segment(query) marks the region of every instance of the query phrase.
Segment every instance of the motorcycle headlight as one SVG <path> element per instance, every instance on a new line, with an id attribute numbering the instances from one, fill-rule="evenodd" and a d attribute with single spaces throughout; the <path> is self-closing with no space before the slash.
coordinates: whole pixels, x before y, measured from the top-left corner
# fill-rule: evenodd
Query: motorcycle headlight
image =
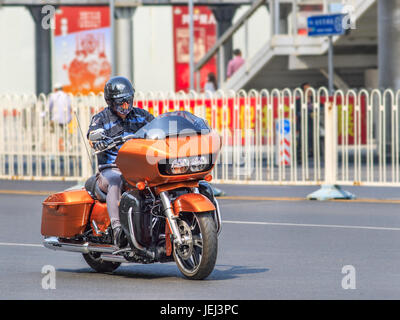
<path id="1" fill-rule="evenodd" d="M 189 159 L 187 158 L 179 158 L 181 159 L 177 159 L 173 160 L 171 164 L 167 167 L 167 171 L 168 171 L 172 174 L 182 174 L 186 173 L 189 169 L 190 165 Z"/>
<path id="2" fill-rule="evenodd" d="M 199 156 L 198 157 L 194 157 L 190 159 L 190 170 L 193 172 L 199 172 L 205 170 L 207 167 L 209 162 L 206 156 Z"/>
<path id="3" fill-rule="evenodd" d="M 168 175 L 175 175 L 196 173 L 208 170 L 212 167 L 211 158 L 208 154 L 203 156 L 198 156 L 183 158 L 171 159 L 167 159 L 165 162 L 163 161 L 158 164 L 159 170 L 161 174 Z"/>

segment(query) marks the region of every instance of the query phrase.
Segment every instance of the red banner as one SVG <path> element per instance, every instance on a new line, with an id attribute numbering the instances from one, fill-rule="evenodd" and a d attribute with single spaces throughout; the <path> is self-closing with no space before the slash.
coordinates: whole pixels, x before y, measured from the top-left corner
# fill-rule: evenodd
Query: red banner
<path id="1" fill-rule="evenodd" d="M 232 137 L 234 130 L 241 130 L 243 142 L 246 135 L 246 129 L 261 130 L 263 139 L 263 144 L 267 144 L 268 134 L 275 128 L 268 128 L 271 121 L 268 114 L 268 102 L 266 98 L 261 99 L 261 103 L 262 107 L 258 115 L 256 115 L 256 98 L 249 98 L 249 106 L 246 110 L 246 104 L 244 98 L 239 99 L 238 108 L 234 108 L 235 101 L 232 98 L 227 100 L 227 108 L 223 108 L 223 103 L 222 99 L 216 99 L 216 108 L 212 109 L 212 102 L 210 99 L 202 100 L 189 100 L 190 112 L 196 113 L 196 108 L 205 107 L 205 118 L 213 128 L 220 132 L 228 128 L 228 134 Z M 338 109 L 338 143 L 342 145 L 343 135 L 347 126 L 348 130 L 348 141 L 349 145 L 353 145 L 355 141 L 355 122 L 360 120 L 360 125 L 361 144 L 366 144 L 366 104 L 363 96 L 360 100 L 360 107 L 359 120 L 355 110 L 355 103 L 354 98 L 350 98 L 347 107 L 348 113 L 343 113 L 348 119 L 342 119 L 342 102 L 339 96 L 336 100 L 336 105 Z M 161 100 L 154 102 L 150 100 L 147 105 L 149 112 L 158 115 L 170 111 L 174 111 L 177 107 L 180 110 L 185 110 L 185 100 L 176 101 L 170 100 L 166 104 Z M 285 98 L 282 117 L 288 120 L 290 110 L 289 98 Z M 278 117 L 278 97 L 273 98 L 273 123 Z M 142 108 L 144 107 L 143 101 L 136 101 L 136 106 Z M 322 98 L 320 108 L 324 108 L 325 99 Z M 256 121 L 257 117 L 261 117 L 261 123 Z M 320 117 L 323 117 L 322 109 L 320 109 Z M 314 122 L 313 116 L 309 111 L 309 115 Z M 229 144 L 233 143 L 230 138 Z M 260 123 L 260 128 L 256 127 Z M 333 97 L 329 100 L 333 101 Z"/>
<path id="2" fill-rule="evenodd" d="M 109 6 L 81 6 L 77 7 L 69 6 L 61 6 L 57 11 L 55 17 L 56 28 L 53 35 L 57 36 L 79 32 L 84 31 L 110 27 L 110 21 Z"/>
<path id="3" fill-rule="evenodd" d="M 174 6 L 173 11 L 173 28 L 174 50 L 175 78 L 175 91 L 183 90 L 188 91 L 190 84 L 189 55 L 189 15 L 187 6 Z M 212 11 L 205 6 L 194 6 L 194 60 L 196 64 L 216 42 L 216 22 L 214 17 Z M 212 72 L 216 75 L 216 58 L 214 57 L 201 69 L 200 76 L 200 88 L 203 89 L 206 81 L 208 73 Z"/>

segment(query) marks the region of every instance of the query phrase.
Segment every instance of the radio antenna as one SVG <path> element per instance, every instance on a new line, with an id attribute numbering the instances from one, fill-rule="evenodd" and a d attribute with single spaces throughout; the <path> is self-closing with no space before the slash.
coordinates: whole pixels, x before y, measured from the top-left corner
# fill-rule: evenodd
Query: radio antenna
<path id="1" fill-rule="evenodd" d="M 74 111 L 75 118 L 76 118 L 79 130 L 81 134 L 82 140 L 83 138 L 83 143 L 85 146 L 91 166 L 94 172 L 96 171 L 94 167 L 93 162 L 91 159 L 91 156 L 88 148 L 87 147 L 85 140 L 85 138 L 82 131 L 78 116 L 77 115 L 76 111 Z"/>

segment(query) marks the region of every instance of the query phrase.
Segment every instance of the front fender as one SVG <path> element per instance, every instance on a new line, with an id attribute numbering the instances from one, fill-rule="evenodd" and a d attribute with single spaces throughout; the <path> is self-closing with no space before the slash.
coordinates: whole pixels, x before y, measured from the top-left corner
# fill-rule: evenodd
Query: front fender
<path id="1" fill-rule="evenodd" d="M 216 209 L 213 203 L 205 196 L 201 194 L 197 193 L 189 193 L 179 196 L 174 202 L 174 212 L 177 217 L 180 212 L 204 212 L 215 211 Z"/>

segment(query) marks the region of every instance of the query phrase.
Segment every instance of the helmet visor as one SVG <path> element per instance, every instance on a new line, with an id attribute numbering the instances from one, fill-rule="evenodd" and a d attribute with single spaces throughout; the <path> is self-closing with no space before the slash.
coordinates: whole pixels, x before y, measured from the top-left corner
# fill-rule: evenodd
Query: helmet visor
<path id="1" fill-rule="evenodd" d="M 133 97 L 124 97 L 126 98 L 121 98 L 113 99 L 112 105 L 113 105 L 114 110 L 121 114 L 126 115 L 133 109 Z"/>

